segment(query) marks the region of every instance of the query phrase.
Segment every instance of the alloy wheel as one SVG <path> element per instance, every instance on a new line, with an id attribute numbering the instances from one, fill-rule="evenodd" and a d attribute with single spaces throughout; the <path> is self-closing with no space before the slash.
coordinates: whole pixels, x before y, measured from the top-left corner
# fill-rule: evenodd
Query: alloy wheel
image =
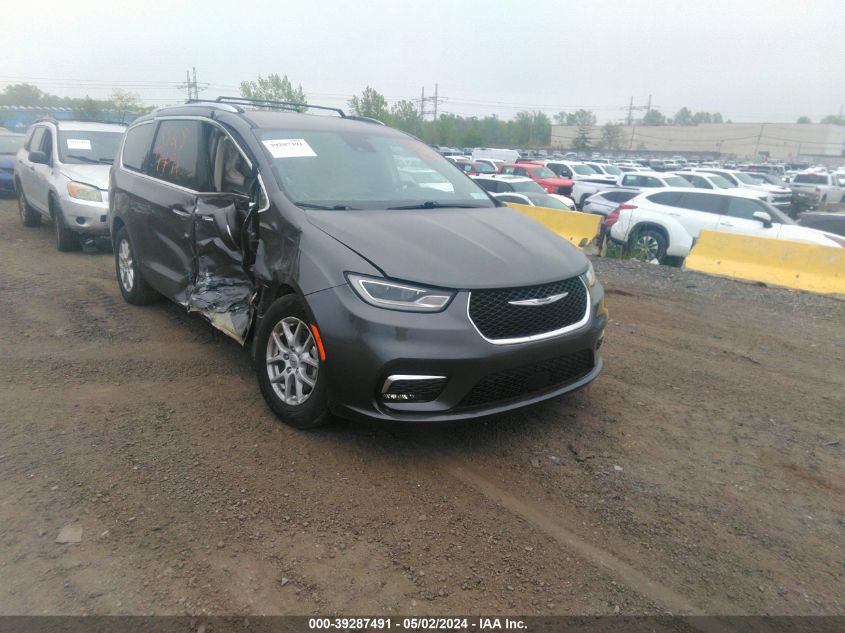
<path id="1" fill-rule="evenodd" d="M 319 356 L 317 346 L 309 326 L 297 317 L 287 317 L 280 320 L 274 327 L 268 340 L 266 352 L 266 367 L 271 386 L 278 397 L 287 405 L 301 405 L 311 396 L 316 385 L 319 368 Z"/>
<path id="2" fill-rule="evenodd" d="M 124 289 L 127 293 L 132 291 L 134 284 L 135 271 L 131 248 L 127 239 L 123 239 L 120 243 L 118 251 L 118 264 L 121 283 Z"/>
<path id="3" fill-rule="evenodd" d="M 635 241 L 633 248 L 633 254 L 636 259 L 647 262 L 657 261 L 660 249 L 660 244 L 654 236 L 646 233 L 638 236 Z"/>

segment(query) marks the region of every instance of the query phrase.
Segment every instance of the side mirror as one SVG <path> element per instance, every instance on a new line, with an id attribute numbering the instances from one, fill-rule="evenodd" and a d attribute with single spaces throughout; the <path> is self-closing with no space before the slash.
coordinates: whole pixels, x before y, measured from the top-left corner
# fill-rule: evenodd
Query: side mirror
<path id="1" fill-rule="evenodd" d="M 31 163 L 49 165 L 49 159 L 46 153 L 39 151 L 30 151 L 28 155 L 28 159 Z"/>
<path id="2" fill-rule="evenodd" d="M 757 211 L 753 213 L 753 218 L 761 222 L 765 228 L 771 228 L 773 224 L 770 214 L 764 211 Z"/>

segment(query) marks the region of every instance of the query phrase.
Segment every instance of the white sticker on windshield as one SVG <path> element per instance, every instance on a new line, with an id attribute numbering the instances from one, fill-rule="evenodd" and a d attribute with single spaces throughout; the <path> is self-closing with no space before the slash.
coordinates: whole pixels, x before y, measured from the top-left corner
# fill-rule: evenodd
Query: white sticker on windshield
<path id="1" fill-rule="evenodd" d="M 472 192 L 470 196 L 474 199 L 486 199 L 487 197 L 485 194 L 477 192 Z"/>
<path id="2" fill-rule="evenodd" d="M 67 148 L 71 150 L 92 150 L 91 141 L 86 139 L 73 139 L 69 138 L 66 140 Z"/>
<path id="3" fill-rule="evenodd" d="M 303 139 L 278 139 L 276 140 L 263 140 L 264 144 L 274 158 L 309 157 L 315 157 L 316 154 L 307 142 Z"/>

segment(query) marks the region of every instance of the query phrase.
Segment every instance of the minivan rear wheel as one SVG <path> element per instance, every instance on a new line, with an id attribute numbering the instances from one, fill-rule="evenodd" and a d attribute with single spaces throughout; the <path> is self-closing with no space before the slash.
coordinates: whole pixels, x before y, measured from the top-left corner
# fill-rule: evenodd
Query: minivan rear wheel
<path id="1" fill-rule="evenodd" d="M 147 284 L 140 271 L 134 249 L 125 226 L 121 227 L 115 235 L 114 248 L 116 277 L 122 295 L 127 302 L 134 305 L 143 305 L 154 302 L 161 296 Z"/>
<path id="2" fill-rule="evenodd" d="M 286 295 L 277 300 L 262 318 L 256 341 L 255 368 L 262 394 L 270 408 L 284 423 L 299 429 L 313 428 L 326 423 L 329 419 L 327 383 L 319 344 L 302 301 L 295 295 Z"/>

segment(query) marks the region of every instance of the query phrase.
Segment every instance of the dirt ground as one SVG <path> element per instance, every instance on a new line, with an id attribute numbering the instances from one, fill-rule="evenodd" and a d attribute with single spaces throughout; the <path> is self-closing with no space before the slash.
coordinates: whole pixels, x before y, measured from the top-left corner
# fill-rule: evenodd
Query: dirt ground
<path id="1" fill-rule="evenodd" d="M 665 614 L 845 614 L 843 415 L 845 408 L 845 301 L 706 277 L 676 269 L 606 260 L 596 262 L 612 318 L 606 337 L 604 373 L 581 392 L 505 416 L 468 424 L 416 427 L 338 422 L 317 431 L 299 432 L 277 423 L 262 400 L 245 351 L 166 301 L 143 309 L 124 304 L 116 285 L 111 253 L 57 253 L 49 226 L 22 228 L 13 201 L 0 201 L 0 614 Z M 81 543 L 56 543 L 65 526 L 81 528 Z"/>

